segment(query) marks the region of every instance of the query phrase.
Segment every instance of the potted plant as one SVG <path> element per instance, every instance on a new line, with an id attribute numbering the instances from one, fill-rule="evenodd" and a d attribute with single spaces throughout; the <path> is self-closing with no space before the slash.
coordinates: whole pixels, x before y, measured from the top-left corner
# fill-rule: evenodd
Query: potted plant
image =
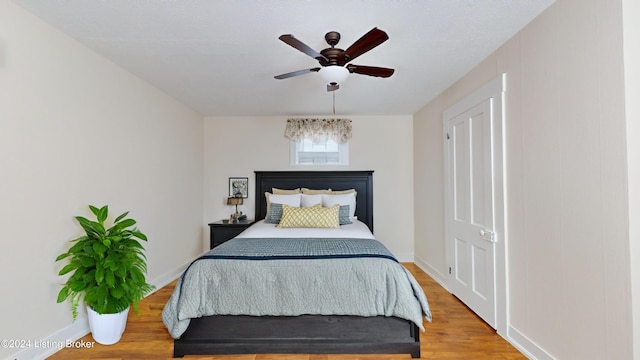
<path id="1" fill-rule="evenodd" d="M 135 227 L 136 221 L 127 217 L 128 211 L 117 217 L 109 229 L 105 225 L 108 215 L 108 206 L 99 207 L 89 206 L 97 221 L 93 221 L 81 216 L 75 217 L 86 234 L 70 242 L 76 243 L 66 252 L 57 257 L 56 261 L 67 259 L 69 263 L 58 272 L 60 276 L 72 273 L 60 291 L 57 298 L 58 303 L 70 298 L 73 320 L 77 318 L 79 304 L 83 298 L 86 304 L 92 336 L 98 343 L 109 345 L 119 341 L 126 325 L 126 320 L 130 306 L 138 313 L 138 303 L 155 288 L 146 282 L 145 275 L 147 270 L 144 249 L 139 240 L 147 241 L 147 237 Z"/>

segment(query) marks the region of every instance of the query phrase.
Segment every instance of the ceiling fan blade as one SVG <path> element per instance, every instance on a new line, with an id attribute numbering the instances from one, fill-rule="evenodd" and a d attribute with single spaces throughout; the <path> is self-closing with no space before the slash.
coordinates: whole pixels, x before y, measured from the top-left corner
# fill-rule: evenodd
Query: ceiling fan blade
<path id="1" fill-rule="evenodd" d="M 366 52 L 372 49 L 381 44 L 389 38 L 387 34 L 383 31 L 377 28 L 373 28 L 354 43 L 342 53 L 339 56 L 342 63 L 346 63 L 351 61 Z"/>
<path id="2" fill-rule="evenodd" d="M 320 67 L 316 67 L 318 68 L 313 68 L 291 72 L 275 76 L 273 77 L 276 79 L 284 79 L 296 76 L 307 74 L 311 72 L 318 72 L 320 69 Z"/>
<path id="3" fill-rule="evenodd" d="M 339 84 L 335 83 L 329 83 L 331 84 L 327 84 L 327 92 L 329 92 L 334 91 L 339 89 Z"/>
<path id="4" fill-rule="evenodd" d="M 279 39 L 282 41 L 295 48 L 311 57 L 312 57 L 320 61 L 320 60 L 329 61 L 325 56 L 319 53 L 290 34 L 280 35 Z"/>
<path id="5" fill-rule="evenodd" d="M 345 67 L 350 71 L 348 72 L 353 73 L 367 75 L 377 77 L 381 77 L 386 78 L 391 76 L 395 71 L 394 69 L 388 68 L 379 67 L 365 66 L 349 64 Z"/>

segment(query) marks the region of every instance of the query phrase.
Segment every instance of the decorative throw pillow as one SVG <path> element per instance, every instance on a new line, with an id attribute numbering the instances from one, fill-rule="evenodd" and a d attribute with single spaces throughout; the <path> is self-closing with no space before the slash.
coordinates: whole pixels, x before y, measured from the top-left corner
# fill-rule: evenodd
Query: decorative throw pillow
<path id="1" fill-rule="evenodd" d="M 265 223 L 274 224 L 279 224 L 281 220 L 283 213 L 283 204 L 271 203 L 269 206 L 269 210 L 265 218 Z M 321 207 L 321 204 L 316 204 L 312 206 L 314 207 Z"/>
<path id="2" fill-rule="evenodd" d="M 271 203 L 269 206 L 267 213 L 265 217 L 265 223 L 273 224 L 277 224 L 279 223 L 282 216 L 283 208 L 282 210 L 283 204 Z"/>
<path id="3" fill-rule="evenodd" d="M 339 224 L 342 225 L 352 224 L 351 218 L 350 215 L 350 206 L 348 205 L 340 205 L 339 210 Z"/>
<path id="4" fill-rule="evenodd" d="M 357 197 L 357 193 L 355 189 L 349 189 L 347 190 L 333 190 L 332 189 L 331 194 L 339 195 L 341 194 L 345 194 L 354 193 Z"/>
<path id="5" fill-rule="evenodd" d="M 279 224 L 276 226 L 279 228 L 339 228 L 339 204 L 328 208 L 324 208 L 317 206 L 305 208 L 297 208 L 286 205 L 283 205 L 283 214 Z"/>
<path id="6" fill-rule="evenodd" d="M 281 194 L 285 195 L 290 194 L 297 194 L 301 192 L 301 190 L 300 188 L 292 189 L 286 189 L 272 188 L 272 193 L 275 194 Z"/>
<path id="7" fill-rule="evenodd" d="M 333 190 L 329 189 L 317 189 L 301 188 L 301 192 L 304 194 L 314 195 L 321 194 L 331 194 Z"/>

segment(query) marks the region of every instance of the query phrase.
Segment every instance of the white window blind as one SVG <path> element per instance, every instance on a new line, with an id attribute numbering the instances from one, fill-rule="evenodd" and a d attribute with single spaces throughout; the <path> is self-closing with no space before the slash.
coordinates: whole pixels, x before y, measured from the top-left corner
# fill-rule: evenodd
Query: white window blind
<path id="1" fill-rule="evenodd" d="M 318 143 L 314 144 L 310 139 L 305 139 L 300 141 L 291 140 L 291 152 L 290 156 L 291 160 L 291 165 L 348 165 L 348 143 L 339 144 L 332 140 L 328 140 L 324 143 Z"/>

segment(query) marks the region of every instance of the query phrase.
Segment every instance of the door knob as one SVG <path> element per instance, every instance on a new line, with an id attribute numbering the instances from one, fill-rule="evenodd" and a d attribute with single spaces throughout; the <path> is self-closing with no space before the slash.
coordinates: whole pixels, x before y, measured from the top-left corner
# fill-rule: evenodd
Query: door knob
<path id="1" fill-rule="evenodd" d="M 495 235 L 493 231 L 485 230 L 486 229 L 481 229 L 479 232 L 482 239 L 494 243 L 496 242 Z"/>

